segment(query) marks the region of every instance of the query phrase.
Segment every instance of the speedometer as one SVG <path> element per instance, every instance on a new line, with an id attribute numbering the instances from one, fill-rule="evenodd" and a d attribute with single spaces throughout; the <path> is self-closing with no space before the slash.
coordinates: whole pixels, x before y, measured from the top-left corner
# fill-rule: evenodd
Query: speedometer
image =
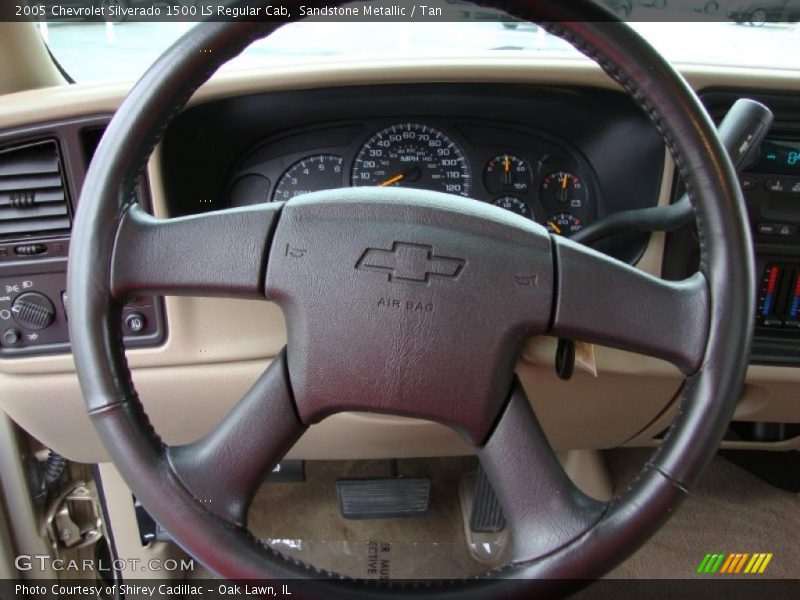
<path id="1" fill-rule="evenodd" d="M 416 123 L 404 123 L 390 126 L 378 132 L 367 141 L 360 150 L 353 165 L 351 180 L 352 186 L 399 186 L 437 191 L 469 197 L 472 182 L 470 166 L 463 151 L 450 137 L 427 125 Z"/>

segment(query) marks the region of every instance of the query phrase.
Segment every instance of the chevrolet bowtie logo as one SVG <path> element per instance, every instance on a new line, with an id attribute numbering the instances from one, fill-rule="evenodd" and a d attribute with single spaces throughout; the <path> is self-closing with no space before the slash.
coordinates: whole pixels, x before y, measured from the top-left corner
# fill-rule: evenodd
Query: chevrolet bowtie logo
<path id="1" fill-rule="evenodd" d="M 427 283 L 433 278 L 456 279 L 467 262 L 462 259 L 439 256 L 434 255 L 432 246 L 399 242 L 394 242 L 389 250 L 374 248 L 367 248 L 356 264 L 355 268 L 361 270 L 376 271 L 386 273 L 390 282 L 397 282 Z"/>

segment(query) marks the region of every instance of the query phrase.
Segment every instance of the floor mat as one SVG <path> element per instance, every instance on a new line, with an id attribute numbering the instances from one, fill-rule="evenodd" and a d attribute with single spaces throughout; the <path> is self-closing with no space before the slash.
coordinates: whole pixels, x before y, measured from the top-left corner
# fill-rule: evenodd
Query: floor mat
<path id="1" fill-rule="evenodd" d="M 503 562 L 502 543 L 483 549 L 483 555 L 496 556 L 496 561 L 478 561 L 470 550 L 465 534 L 459 495 L 459 480 L 477 467 L 475 458 L 448 458 L 444 459 L 409 459 L 398 462 L 400 475 L 431 478 L 431 506 L 424 516 L 392 519 L 348 520 L 339 514 L 335 483 L 338 478 L 388 477 L 388 461 L 306 462 L 306 483 L 273 483 L 263 486 L 250 508 L 249 522 L 252 533 L 284 554 L 304 560 L 319 568 L 355 577 L 375 579 L 454 578 L 483 573 Z"/>
<path id="2" fill-rule="evenodd" d="M 263 486 L 250 511 L 250 530 L 261 539 L 269 539 L 276 549 L 325 569 L 361 578 L 451 578 L 483 573 L 489 567 L 502 564 L 509 544 L 488 547 L 491 565 L 476 559 L 467 542 L 458 492 L 458 481 L 476 468 L 475 458 L 400 460 L 400 473 L 407 476 L 430 476 L 432 481 L 431 508 L 425 516 L 405 519 L 345 520 L 339 514 L 335 486 L 337 478 L 388 476 L 388 461 L 328 462 L 306 462 L 307 482 L 302 484 L 278 483 Z M 797 578 L 800 571 L 797 546 L 800 535 L 800 496 L 777 489 L 724 459 L 716 457 L 699 486 L 659 533 L 608 577 L 620 579 L 693 578 L 706 553 L 773 553 L 773 557 L 762 578 Z M 650 456 L 649 449 L 619 449 L 604 454 L 615 490 L 623 489 Z"/>

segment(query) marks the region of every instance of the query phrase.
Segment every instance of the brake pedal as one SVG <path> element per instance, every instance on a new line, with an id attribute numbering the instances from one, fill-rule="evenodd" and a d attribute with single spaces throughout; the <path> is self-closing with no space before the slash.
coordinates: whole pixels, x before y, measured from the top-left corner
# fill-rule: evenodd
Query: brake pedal
<path id="1" fill-rule="evenodd" d="M 337 492 L 342 516 L 347 519 L 379 519 L 421 516 L 427 512 L 430 500 L 430 479 L 413 477 L 389 477 L 391 478 L 344 479 L 337 481 Z"/>

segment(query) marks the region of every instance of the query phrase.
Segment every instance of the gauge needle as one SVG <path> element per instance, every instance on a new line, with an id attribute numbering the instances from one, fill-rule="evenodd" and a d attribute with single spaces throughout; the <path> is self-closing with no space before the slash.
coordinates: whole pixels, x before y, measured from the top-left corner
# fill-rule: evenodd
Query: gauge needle
<path id="1" fill-rule="evenodd" d="M 568 192 L 567 187 L 568 181 L 568 177 L 566 174 L 563 176 L 561 188 L 560 199 L 562 202 L 566 202 L 568 198 L 567 197 Z"/>
<path id="2" fill-rule="evenodd" d="M 391 185 L 404 179 L 406 174 L 402 173 L 401 173 L 379 184 L 379 187 L 385 187 Z"/>
<path id="3" fill-rule="evenodd" d="M 556 234 L 561 235 L 562 231 L 555 222 L 551 221 L 546 222 L 553 230 Z"/>
<path id="4" fill-rule="evenodd" d="M 507 154 L 504 158 L 504 163 L 505 171 L 507 174 L 510 170 L 510 160 Z"/>

